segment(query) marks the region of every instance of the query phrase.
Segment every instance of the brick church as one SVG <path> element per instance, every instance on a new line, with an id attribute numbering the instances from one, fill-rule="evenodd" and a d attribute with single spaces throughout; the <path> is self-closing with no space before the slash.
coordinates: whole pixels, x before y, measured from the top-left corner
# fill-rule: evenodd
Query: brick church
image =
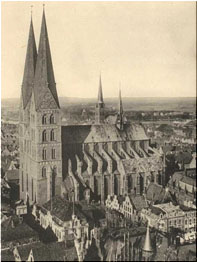
<path id="1" fill-rule="evenodd" d="M 63 126 L 61 123 L 61 110 L 58 98 L 46 23 L 45 12 L 43 11 L 39 44 L 38 51 L 36 46 L 32 21 L 31 19 L 29 34 L 22 86 L 20 105 L 19 137 L 20 153 L 20 198 L 24 200 L 29 200 L 30 204 L 36 203 L 41 204 L 45 203 L 54 196 L 58 195 L 63 196 L 69 200 L 93 199 L 104 203 L 108 195 L 142 194 L 146 192 L 146 188 L 150 182 L 164 184 L 164 174 L 163 155 L 150 146 L 150 142 L 142 125 L 140 124 L 126 122 L 124 116 L 121 94 L 119 96 L 119 111 L 116 117 L 115 122 L 111 123 L 106 120 L 105 107 L 102 90 L 102 82 L 100 77 L 98 96 L 98 100 L 95 106 L 95 122 L 91 125 L 75 125 Z"/>

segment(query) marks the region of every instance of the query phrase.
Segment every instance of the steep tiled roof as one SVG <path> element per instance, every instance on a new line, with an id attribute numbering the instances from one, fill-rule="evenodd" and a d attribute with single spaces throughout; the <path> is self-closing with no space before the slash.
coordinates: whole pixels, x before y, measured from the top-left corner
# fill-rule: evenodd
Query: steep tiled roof
<path id="1" fill-rule="evenodd" d="M 88 125 L 64 126 L 62 128 L 62 133 L 63 143 L 67 144 L 78 143 L 89 143 L 93 142 L 93 143 L 114 141 L 114 142 L 118 141 L 135 140 L 148 140 L 148 138 L 145 133 L 143 126 L 135 124 L 125 125 L 123 130 L 119 130 L 116 126 L 117 125 L 109 124 L 105 124 L 101 125 L 94 125 L 90 126 Z"/>
<path id="2" fill-rule="evenodd" d="M 91 127 L 90 125 L 71 125 L 69 126 L 62 126 L 62 138 L 63 144 L 83 143 L 85 143 L 84 142 L 90 131 Z"/>
<path id="3" fill-rule="evenodd" d="M 69 221 L 72 219 L 73 209 L 73 203 L 69 202 L 58 196 L 55 196 L 52 200 L 52 212 L 51 209 L 51 200 L 50 200 L 42 206 L 47 210 L 51 211 L 52 215 L 56 216 L 58 218 L 62 221 Z M 74 209 L 75 214 L 78 218 L 83 219 L 85 218 L 78 208 L 77 204 L 75 204 Z"/>
<path id="4" fill-rule="evenodd" d="M 36 246 L 32 247 L 33 256 L 35 261 L 65 261 L 64 258 L 67 253 L 69 253 L 69 258 L 71 259 L 67 261 L 72 261 L 77 258 L 76 249 L 73 247 L 67 250 L 66 250 L 64 242 L 53 242 L 55 243 L 45 244 L 40 244 Z"/>
<path id="5" fill-rule="evenodd" d="M 142 209 L 147 207 L 147 205 L 144 197 L 140 195 L 131 195 L 129 196 L 131 200 L 131 201 L 134 205 L 134 206 L 137 211 L 141 211 Z"/>
<path id="6" fill-rule="evenodd" d="M 156 202 L 160 202 L 164 199 L 165 193 L 165 189 L 160 185 L 154 183 L 150 183 L 147 189 L 147 195 L 146 193 L 147 200 Z"/>
<path id="7" fill-rule="evenodd" d="M 22 93 L 23 107 L 26 108 L 27 104 L 29 101 L 31 97 L 33 86 L 35 70 L 37 56 L 37 52 L 34 34 L 32 19 L 30 25 L 30 26 L 28 43 L 27 48 L 26 58 L 24 72 L 23 80 L 22 85 Z"/>
<path id="8" fill-rule="evenodd" d="M 48 37 L 45 15 L 44 11 L 43 10 L 42 24 L 41 27 L 40 39 L 36 67 L 34 85 L 34 89 L 35 99 L 36 109 L 43 108 L 59 108 L 59 102 L 57 94 L 56 85 L 54 75 L 51 55 Z"/>
<path id="9" fill-rule="evenodd" d="M 5 249 L 7 250 L 1 250 L 1 261 L 15 261 L 15 259 L 13 253 L 10 249 Z"/>
<path id="10" fill-rule="evenodd" d="M 176 161 L 179 163 L 189 164 L 191 162 L 192 158 L 192 154 L 188 152 L 179 152 L 175 157 Z"/>

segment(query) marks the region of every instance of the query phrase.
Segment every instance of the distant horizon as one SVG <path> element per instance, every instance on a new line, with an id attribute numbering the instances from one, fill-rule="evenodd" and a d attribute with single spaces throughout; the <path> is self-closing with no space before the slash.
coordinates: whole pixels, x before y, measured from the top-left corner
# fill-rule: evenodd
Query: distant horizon
<path id="1" fill-rule="evenodd" d="M 135 99 L 136 98 L 143 98 L 141 99 L 150 98 L 156 98 L 163 99 L 167 98 L 165 99 L 181 98 L 195 98 L 196 100 L 196 96 L 181 96 L 161 97 L 157 96 L 153 97 L 155 96 L 147 97 L 148 96 L 144 97 L 140 97 L 134 96 L 136 97 L 128 96 L 122 96 L 122 99 L 127 98 Z M 83 97 L 67 96 L 59 96 L 59 98 L 66 98 L 83 99 L 94 99 L 94 100 L 98 98 L 96 97 Z M 20 99 L 20 97 L 9 97 L 5 98 L 1 98 L 1 100 L 16 99 Z M 116 96 L 104 97 L 104 101 L 106 99 L 117 98 L 117 99 L 119 98 L 118 95 Z"/>

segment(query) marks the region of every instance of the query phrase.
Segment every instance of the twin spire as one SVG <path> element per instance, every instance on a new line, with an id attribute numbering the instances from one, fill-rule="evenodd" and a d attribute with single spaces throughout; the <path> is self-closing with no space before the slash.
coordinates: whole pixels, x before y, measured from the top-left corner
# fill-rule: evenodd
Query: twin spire
<path id="1" fill-rule="evenodd" d="M 23 106 L 25 109 L 31 97 L 32 93 L 34 78 L 35 71 L 36 65 L 37 55 L 37 51 L 34 33 L 32 20 L 31 18 L 29 33 L 27 49 L 26 56 L 24 72 L 22 86 L 22 92 Z"/>
<path id="2" fill-rule="evenodd" d="M 31 18 L 29 35 L 25 66 L 23 82 L 22 87 L 22 91 L 23 107 L 26 107 L 31 97 L 32 92 L 34 92 L 36 110 L 42 108 L 42 109 L 47 108 L 59 108 L 59 104 L 56 87 L 55 79 L 53 69 L 51 54 L 50 49 L 47 28 L 46 23 L 45 12 L 43 8 L 43 13 L 42 20 L 40 37 L 38 51 L 38 55 L 37 53 L 32 20 Z"/>
<path id="3" fill-rule="evenodd" d="M 102 85 L 101 74 L 99 80 L 98 98 L 96 106 L 96 110 L 95 121 L 98 125 L 99 124 L 104 122 L 104 117 L 102 117 L 104 114 L 104 103 L 103 96 Z M 121 90 L 119 87 L 119 105 L 118 120 L 118 124 L 120 129 L 124 128 L 123 127 L 123 107 L 121 94 Z"/>

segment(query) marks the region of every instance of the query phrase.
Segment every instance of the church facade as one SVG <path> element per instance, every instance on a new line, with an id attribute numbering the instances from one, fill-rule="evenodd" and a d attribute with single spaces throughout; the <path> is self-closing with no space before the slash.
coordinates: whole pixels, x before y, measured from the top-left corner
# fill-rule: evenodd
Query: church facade
<path id="1" fill-rule="evenodd" d="M 81 199 L 101 201 L 103 204 L 108 195 L 117 195 L 140 194 L 145 193 L 149 182 L 153 182 L 160 184 L 164 184 L 164 176 L 163 155 L 150 146 L 150 141 L 146 134 L 144 127 L 140 124 L 126 122 L 124 117 L 121 93 L 119 96 L 119 112 L 117 113 L 116 122 L 111 124 L 106 120 L 101 77 L 99 85 L 98 98 L 95 108 L 95 123 L 91 125 L 62 126 L 61 121 L 61 111 L 57 93 L 48 36 L 44 10 L 43 13 L 38 51 L 36 47 L 32 20 L 30 24 L 29 35 L 20 102 L 19 131 L 20 161 L 20 198 L 24 200 L 29 200 L 30 204 L 36 203 L 41 205 L 49 200 L 54 196 L 60 195 L 70 200 L 80 201 Z"/>

